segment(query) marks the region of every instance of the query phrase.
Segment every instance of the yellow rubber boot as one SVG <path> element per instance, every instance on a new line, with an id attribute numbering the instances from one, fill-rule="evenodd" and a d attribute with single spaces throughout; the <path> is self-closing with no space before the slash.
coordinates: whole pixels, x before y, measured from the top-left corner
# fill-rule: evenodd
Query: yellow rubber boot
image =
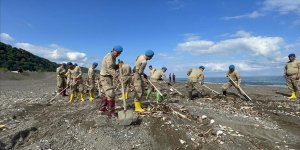
<path id="1" fill-rule="evenodd" d="M 95 99 L 94 92 L 91 92 L 91 96 L 94 100 Z"/>
<path id="2" fill-rule="evenodd" d="M 93 95 L 93 94 L 90 90 L 88 94 L 89 101 L 93 101 L 94 100 Z"/>
<path id="3" fill-rule="evenodd" d="M 125 100 L 129 99 L 128 98 L 128 92 L 125 92 Z"/>
<path id="4" fill-rule="evenodd" d="M 294 92 L 292 92 L 290 97 L 287 98 L 289 99 L 297 99 L 296 93 Z"/>
<path id="5" fill-rule="evenodd" d="M 134 103 L 135 107 L 135 111 L 140 113 L 145 112 L 145 111 L 146 110 L 142 109 L 141 104 L 139 101 L 135 101 Z"/>
<path id="6" fill-rule="evenodd" d="M 69 103 L 73 103 L 75 98 L 74 96 L 74 92 L 73 91 L 70 95 Z"/>
<path id="7" fill-rule="evenodd" d="M 81 103 L 84 103 L 85 99 L 84 98 L 83 92 L 80 92 L 80 97 Z"/>

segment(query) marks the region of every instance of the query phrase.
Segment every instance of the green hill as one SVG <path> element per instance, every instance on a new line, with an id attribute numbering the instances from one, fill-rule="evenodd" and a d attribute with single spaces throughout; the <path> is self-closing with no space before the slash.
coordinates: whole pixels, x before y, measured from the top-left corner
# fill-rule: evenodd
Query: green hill
<path id="1" fill-rule="evenodd" d="M 35 55 L 23 49 L 17 48 L 7 44 L 0 42 L 0 68 L 4 68 L 11 71 L 22 70 L 26 71 L 26 70 L 30 71 L 51 72 L 55 72 L 57 67 L 60 65 L 56 64 L 58 63 L 52 62 L 46 59 Z M 88 69 L 83 67 L 81 67 L 82 71 L 86 73 Z"/>

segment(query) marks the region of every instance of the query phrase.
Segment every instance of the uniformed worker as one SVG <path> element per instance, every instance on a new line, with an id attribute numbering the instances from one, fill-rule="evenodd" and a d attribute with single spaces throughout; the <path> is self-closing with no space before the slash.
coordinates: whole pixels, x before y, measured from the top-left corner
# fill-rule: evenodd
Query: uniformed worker
<path id="1" fill-rule="evenodd" d="M 143 82 L 144 82 L 141 76 L 144 76 L 145 79 L 147 79 L 147 75 L 144 72 L 144 70 L 147 64 L 147 61 L 152 59 L 154 55 L 154 52 L 151 50 L 147 50 L 144 55 L 141 55 L 137 57 L 134 69 L 133 84 L 134 82 L 134 92 L 135 90 L 134 99 L 135 111 L 138 112 L 144 112 L 145 110 L 141 107 L 141 103 L 142 97 L 144 93 L 144 87 Z"/>
<path id="2" fill-rule="evenodd" d="M 187 84 L 188 88 L 187 87 L 188 91 L 188 99 L 191 100 L 193 99 L 192 94 L 192 92 L 197 84 L 200 85 L 202 85 L 204 82 L 204 74 L 203 72 L 205 68 L 204 66 L 199 66 L 199 68 L 195 68 L 191 69 L 187 72 L 188 78 Z"/>
<path id="3" fill-rule="evenodd" d="M 120 61 L 119 66 L 121 68 L 120 77 L 120 82 L 123 82 L 124 90 L 124 95 L 122 95 L 119 99 L 121 100 L 128 99 L 128 95 L 129 89 L 132 79 L 131 73 L 132 73 L 130 65 L 126 64 L 122 61 Z"/>
<path id="4" fill-rule="evenodd" d="M 95 61 L 90 68 L 88 70 L 88 87 L 89 85 L 88 92 L 89 90 L 88 95 L 88 97 L 90 101 L 93 101 L 95 97 L 94 96 L 95 85 L 96 75 L 96 68 L 98 65 L 97 61 L 96 63 Z"/>
<path id="5" fill-rule="evenodd" d="M 289 97 L 287 98 L 292 99 L 296 99 L 297 97 L 297 92 L 300 96 L 299 90 L 299 86 L 300 70 L 300 61 L 299 63 L 296 59 L 296 55 L 292 53 L 288 55 L 289 59 L 289 62 L 286 63 L 284 70 L 284 76 L 285 76 L 288 88 L 290 90 L 291 94 L 292 95 Z"/>
<path id="6" fill-rule="evenodd" d="M 105 97 L 104 95 L 100 103 L 100 107 L 99 109 L 101 113 L 107 112 L 108 117 L 117 117 L 117 115 L 115 111 L 115 94 L 113 82 L 113 79 L 116 78 L 116 70 L 118 69 L 118 65 L 116 65 L 116 58 L 121 54 L 123 50 L 122 46 L 118 45 L 114 47 L 113 48 L 110 53 L 109 53 L 103 58 L 101 66 L 100 76 L 100 80 L 102 87 L 102 88 L 104 91 Z"/>
<path id="7" fill-rule="evenodd" d="M 162 81 L 166 78 L 165 73 L 167 70 L 167 68 L 165 67 L 163 67 L 159 70 L 155 71 L 153 75 L 150 78 L 151 83 L 153 83 L 153 84 L 157 89 L 158 90 L 161 91 L 161 87 L 160 83 L 161 85 L 160 81 Z M 154 87 L 150 84 L 152 86 L 148 89 L 146 99 L 148 99 L 151 93 L 154 89 Z M 156 98 L 157 102 L 161 102 L 162 97 L 161 96 L 159 92 L 157 90 L 156 96 Z"/>
<path id="8" fill-rule="evenodd" d="M 154 69 L 152 65 L 149 66 L 150 73 L 150 77 L 153 75 L 156 70 L 155 67 Z"/>
<path id="9" fill-rule="evenodd" d="M 240 76 L 237 70 L 236 70 L 234 65 L 230 65 L 229 68 L 229 69 L 226 74 L 226 76 L 231 78 L 238 86 L 240 86 L 241 80 Z M 222 86 L 223 95 L 227 96 L 225 95 L 227 95 L 227 91 L 226 93 L 227 89 L 228 89 L 232 86 L 235 86 L 235 88 L 239 91 L 240 95 L 242 93 L 240 89 L 240 88 L 237 87 L 233 84 L 231 80 L 230 80 Z"/>
<path id="10" fill-rule="evenodd" d="M 65 75 L 67 71 L 66 68 L 66 64 L 64 63 L 62 63 L 61 66 L 60 66 L 56 69 L 57 77 L 57 91 L 59 94 L 60 92 L 62 96 L 66 96 L 66 89 L 65 89 L 67 86 L 66 80 L 66 76 Z"/>
<path id="11" fill-rule="evenodd" d="M 71 89 L 70 100 L 69 102 L 72 103 L 74 102 L 74 99 L 77 94 L 78 91 L 79 93 L 80 99 L 83 104 L 85 100 L 83 90 L 84 92 L 83 83 L 81 68 L 79 66 L 75 66 L 70 62 L 67 63 L 67 64 L 69 68 L 66 74 L 67 78 L 68 76 L 69 81 L 68 86 L 69 84 Z"/>

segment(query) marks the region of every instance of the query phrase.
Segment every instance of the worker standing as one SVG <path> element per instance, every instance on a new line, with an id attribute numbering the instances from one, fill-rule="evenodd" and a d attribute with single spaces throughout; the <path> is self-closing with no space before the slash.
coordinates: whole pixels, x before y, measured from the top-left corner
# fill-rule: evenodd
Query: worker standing
<path id="1" fill-rule="evenodd" d="M 144 91 L 144 82 L 141 76 L 142 76 L 146 79 L 147 79 L 147 75 L 144 72 L 144 70 L 147 64 L 147 61 L 152 59 L 154 55 L 154 52 L 151 50 L 147 50 L 144 55 L 141 55 L 137 57 L 134 69 L 134 73 L 133 80 L 135 92 L 134 98 L 135 111 L 138 112 L 142 112 L 146 111 L 141 107 L 141 102 Z"/>
<path id="2" fill-rule="evenodd" d="M 118 77 L 120 78 L 120 82 L 123 82 L 124 90 L 124 95 L 123 95 L 118 99 L 123 100 L 124 100 L 128 99 L 128 95 L 129 89 L 132 79 L 131 73 L 132 73 L 130 65 L 126 64 L 122 61 L 120 61 L 119 66 L 121 68 L 122 76 Z"/>
<path id="3" fill-rule="evenodd" d="M 290 89 L 291 96 L 287 98 L 292 99 L 296 99 L 297 97 L 297 93 L 300 94 L 299 91 L 299 87 L 300 69 L 300 62 L 297 62 L 296 57 L 296 55 L 292 53 L 288 55 L 289 60 L 290 61 L 286 63 L 284 70 L 284 76 L 286 79 L 287 84 L 289 91 Z"/>
<path id="4" fill-rule="evenodd" d="M 56 69 L 57 77 L 57 91 L 59 94 L 60 92 L 62 96 L 66 96 L 66 89 L 65 89 L 67 86 L 66 81 L 66 77 L 65 75 L 67 70 L 66 69 L 66 64 L 64 63 L 62 63 L 61 66 L 60 66 Z M 63 90 L 65 91 L 62 91 Z"/>
<path id="5" fill-rule="evenodd" d="M 163 67 L 159 70 L 155 71 L 155 72 L 150 78 L 150 80 L 157 89 L 158 90 L 161 91 L 161 85 L 160 81 L 162 81 L 166 78 L 165 73 L 167 70 L 167 68 L 165 67 Z M 157 90 L 156 96 L 156 98 L 157 102 L 161 102 L 162 98 L 162 97 L 158 91 Z M 151 88 L 148 89 L 146 98 L 148 99 L 151 93 L 154 89 L 154 88 L 152 85 Z M 169 82 L 168 84 L 170 84 Z"/>
<path id="6" fill-rule="evenodd" d="M 236 70 L 234 65 L 230 65 L 229 68 L 229 69 L 226 74 L 226 76 L 231 78 L 238 86 L 240 86 L 241 80 L 240 76 L 237 70 Z M 229 89 L 231 86 L 235 86 L 236 89 L 238 90 L 240 94 L 242 93 L 239 87 L 237 87 L 236 88 L 235 83 L 234 85 L 230 79 L 229 81 L 222 86 L 223 95 L 227 96 L 225 95 L 227 95 L 227 91 L 226 93 L 227 89 Z"/>
<path id="7" fill-rule="evenodd" d="M 98 65 L 97 61 L 96 63 L 95 61 L 90 68 L 88 70 L 88 84 L 89 88 L 88 95 L 89 101 L 93 101 L 95 97 L 94 96 L 95 85 L 96 73 L 96 68 Z"/>
<path id="8" fill-rule="evenodd" d="M 68 72 L 67 70 L 66 76 L 67 76 L 69 80 L 68 86 L 69 84 L 71 88 L 70 101 L 68 102 L 73 103 L 74 101 L 74 99 L 77 94 L 78 91 L 79 93 L 81 102 L 84 103 L 84 97 L 83 90 L 84 92 L 83 84 L 81 68 L 79 66 L 75 66 L 70 62 L 67 63 L 67 64 L 69 67 Z"/>
<path id="9" fill-rule="evenodd" d="M 199 68 L 195 68 L 191 69 L 187 72 L 188 78 L 187 87 L 188 85 L 188 99 L 191 100 L 193 99 L 192 94 L 192 93 L 194 89 L 197 84 L 202 85 L 204 82 L 204 74 L 203 72 L 205 68 L 204 66 L 200 66 Z"/>
<path id="10" fill-rule="evenodd" d="M 118 65 L 116 65 L 116 58 L 121 54 L 123 50 L 122 46 L 116 45 L 118 46 L 113 47 L 113 48 L 110 53 L 109 53 L 103 58 L 101 66 L 100 77 L 100 81 L 105 94 L 102 99 L 100 103 L 100 107 L 99 109 L 101 113 L 103 113 L 107 112 L 108 117 L 117 117 L 117 113 L 115 111 L 115 92 L 114 90 L 113 79 L 117 78 L 116 77 L 116 70 L 118 69 Z"/>

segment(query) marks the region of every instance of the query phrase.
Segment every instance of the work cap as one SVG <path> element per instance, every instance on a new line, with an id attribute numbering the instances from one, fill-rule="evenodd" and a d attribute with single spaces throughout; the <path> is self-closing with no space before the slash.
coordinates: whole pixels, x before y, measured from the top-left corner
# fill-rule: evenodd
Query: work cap
<path id="1" fill-rule="evenodd" d="M 199 66 L 199 68 L 204 70 L 206 68 L 203 66 Z"/>
<path id="2" fill-rule="evenodd" d="M 114 50 L 118 53 L 122 53 L 123 49 L 123 47 L 119 45 L 117 45 L 113 47 L 113 51 Z"/>
<path id="3" fill-rule="evenodd" d="M 62 63 L 63 66 L 66 66 L 66 63 Z"/>
<path id="4" fill-rule="evenodd" d="M 235 68 L 235 66 L 234 65 L 230 65 L 229 68 L 230 70 L 234 70 Z"/>
<path id="5" fill-rule="evenodd" d="M 289 57 L 295 57 L 297 56 L 293 53 L 292 53 L 287 56 Z"/>
<path id="6" fill-rule="evenodd" d="M 74 66 L 78 66 L 78 64 L 76 63 L 74 63 Z"/>
<path id="7" fill-rule="evenodd" d="M 154 52 L 151 50 L 147 50 L 145 53 L 145 55 L 149 57 L 153 57 L 154 56 Z"/>
<path id="8" fill-rule="evenodd" d="M 68 62 L 67 65 L 70 66 L 68 65 L 73 65 L 73 63 L 72 62 Z"/>
<path id="9" fill-rule="evenodd" d="M 166 71 L 168 69 L 165 67 L 161 67 L 163 68 L 161 69 Z"/>
<path id="10" fill-rule="evenodd" d="M 152 65 L 148 66 L 152 68 Z"/>
<path id="11" fill-rule="evenodd" d="M 96 62 L 93 63 L 94 66 L 98 66 L 98 63 Z"/>

